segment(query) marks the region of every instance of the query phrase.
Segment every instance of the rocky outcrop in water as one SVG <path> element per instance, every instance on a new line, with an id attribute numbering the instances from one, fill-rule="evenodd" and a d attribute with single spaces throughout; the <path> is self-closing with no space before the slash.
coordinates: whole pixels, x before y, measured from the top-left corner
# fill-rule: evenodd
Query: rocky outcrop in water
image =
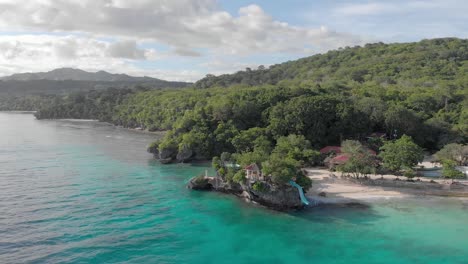
<path id="1" fill-rule="evenodd" d="M 190 179 L 187 188 L 195 190 L 216 191 L 235 195 L 249 202 L 253 202 L 267 207 L 276 210 L 284 211 L 294 209 L 301 209 L 305 206 L 301 202 L 298 190 L 292 186 L 286 185 L 279 185 L 264 183 L 262 190 L 255 190 L 248 184 L 229 183 L 219 178 L 213 177 L 206 177 L 201 176 Z"/>
<path id="2" fill-rule="evenodd" d="M 165 148 L 160 151 L 159 151 L 157 156 L 155 157 L 163 164 L 167 164 L 173 162 L 174 158 L 175 159 L 177 151 L 176 149 L 169 148 Z"/>
<path id="3" fill-rule="evenodd" d="M 185 146 L 181 149 L 183 150 L 179 150 L 176 156 L 177 161 L 180 162 L 187 162 L 191 161 L 194 155 L 194 151 L 190 148 L 186 146 Z"/>
<path id="4" fill-rule="evenodd" d="M 184 163 L 186 162 L 190 162 L 194 160 L 204 160 L 205 158 L 197 154 L 195 150 L 185 146 L 180 150 L 173 146 L 169 147 L 166 147 L 162 149 L 159 148 L 158 144 L 152 144 L 147 148 L 147 152 L 152 153 L 155 159 L 159 160 L 162 164 L 166 164 L 174 162 Z"/>

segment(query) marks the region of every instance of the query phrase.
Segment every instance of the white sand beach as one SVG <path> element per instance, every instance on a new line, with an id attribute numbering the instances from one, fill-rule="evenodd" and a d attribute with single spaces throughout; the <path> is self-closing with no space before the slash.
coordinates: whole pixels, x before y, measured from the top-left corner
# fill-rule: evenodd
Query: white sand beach
<path id="1" fill-rule="evenodd" d="M 312 188 L 308 190 L 307 195 L 310 199 L 323 203 L 335 203 L 358 202 L 367 202 L 384 199 L 398 199 L 402 198 L 438 194 L 435 192 L 428 193 L 427 190 L 421 190 L 409 188 L 386 187 L 376 186 L 370 186 L 349 182 L 340 178 L 341 173 L 337 172 L 331 172 L 323 168 L 305 168 L 306 175 L 313 180 L 313 184 Z M 442 189 L 450 189 L 451 180 L 419 178 L 421 182 L 429 182 L 432 180 L 443 185 Z M 393 180 L 397 178 L 395 175 L 372 175 L 368 178 L 375 179 L 380 179 Z M 468 186 L 468 181 L 459 181 L 459 182 Z M 321 193 L 325 193 L 325 197 L 318 195 Z M 401 180 L 405 180 L 405 177 L 399 177 Z"/>

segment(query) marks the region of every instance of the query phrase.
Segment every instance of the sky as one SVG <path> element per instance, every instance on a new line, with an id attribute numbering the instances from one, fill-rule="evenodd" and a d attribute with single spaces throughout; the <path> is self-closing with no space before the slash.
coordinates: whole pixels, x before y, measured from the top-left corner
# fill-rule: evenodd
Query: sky
<path id="1" fill-rule="evenodd" d="M 350 1 L 338 0 L 319 1 L 293 0 L 284 1 L 264 0 L 58 0 L 0 0 L 0 77 L 15 73 L 48 71 L 56 68 L 69 67 L 92 71 L 104 70 L 114 73 L 125 73 L 137 76 L 149 76 L 167 80 L 182 81 L 195 81 L 209 74 L 232 73 L 247 67 L 255 68 L 261 65 L 267 66 L 343 47 L 376 42 L 410 42 L 428 38 L 447 37 L 468 38 L 468 0 L 361 0 Z"/>

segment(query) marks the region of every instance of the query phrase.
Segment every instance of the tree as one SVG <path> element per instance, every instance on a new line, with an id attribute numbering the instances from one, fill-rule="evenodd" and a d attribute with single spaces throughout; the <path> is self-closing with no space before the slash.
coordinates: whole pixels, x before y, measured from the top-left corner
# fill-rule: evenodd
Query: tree
<path id="1" fill-rule="evenodd" d="M 423 160 L 424 156 L 423 150 L 418 145 L 413 142 L 412 138 L 404 134 L 400 139 L 393 141 L 388 141 L 380 148 L 381 152 L 379 155 L 382 159 L 384 167 L 393 171 L 399 172 L 403 169 L 413 167 Z"/>
<path id="2" fill-rule="evenodd" d="M 420 119 L 415 112 L 400 105 L 394 105 L 389 108 L 385 114 L 385 124 L 387 129 L 387 133 L 392 136 L 392 139 L 401 135 L 406 134 L 411 136 L 416 139 L 417 142 L 423 142 L 423 138 L 422 134 L 423 130 L 423 125 Z"/>
<path id="3" fill-rule="evenodd" d="M 408 181 L 409 180 L 415 177 L 416 175 L 416 173 L 414 169 L 412 168 L 404 168 L 403 171 L 403 176 L 407 177 Z"/>
<path id="4" fill-rule="evenodd" d="M 320 158 L 320 152 L 313 150 L 309 141 L 305 139 L 305 137 L 301 135 L 297 135 L 291 134 L 286 137 L 282 137 L 278 138 L 277 143 L 273 151 L 273 153 L 289 158 L 299 161 L 302 165 L 307 164 L 311 165 L 318 162 Z"/>
<path id="5" fill-rule="evenodd" d="M 453 143 L 445 145 L 439 152 L 438 151 L 435 155 L 438 161 L 443 162 L 449 160 L 447 161 L 452 161 L 459 166 L 461 166 L 465 165 L 468 161 L 468 146 L 454 143 Z"/>
<path id="6" fill-rule="evenodd" d="M 454 179 L 461 178 L 465 178 L 465 176 L 463 173 L 463 172 L 457 170 L 456 167 L 456 162 L 452 160 L 444 160 L 442 164 L 443 164 L 442 176 L 446 178 Z"/>
<path id="7" fill-rule="evenodd" d="M 218 157 L 216 156 L 212 158 L 212 166 L 215 170 L 219 171 L 218 170 L 223 167 L 222 164 L 221 159 Z"/>
<path id="8" fill-rule="evenodd" d="M 370 174 L 374 172 L 377 165 L 376 162 L 375 155 L 368 149 L 362 145 L 359 141 L 349 140 L 345 140 L 342 144 L 342 152 L 349 157 L 348 161 L 337 168 L 340 171 L 348 173 L 353 173 L 357 178 L 361 175 L 365 175 Z"/>
<path id="9" fill-rule="evenodd" d="M 306 192 L 312 185 L 311 179 L 304 175 L 299 167 L 301 166 L 299 161 L 286 157 L 280 155 L 276 153 L 273 153 L 268 160 L 262 163 L 262 170 L 264 174 L 270 176 L 273 183 L 281 185 L 288 184 L 290 180 L 295 180 Z"/>
<path id="10" fill-rule="evenodd" d="M 217 127 L 214 131 L 215 141 L 216 139 L 215 148 L 215 152 L 217 153 L 228 152 L 233 152 L 234 148 L 231 142 L 231 139 L 240 133 L 238 131 L 232 123 L 231 119 L 230 121 L 226 122 L 220 122 Z"/>
<path id="11" fill-rule="evenodd" d="M 246 130 L 242 131 L 231 139 L 232 144 L 238 153 L 251 151 L 255 148 L 254 141 L 255 141 L 261 136 L 265 136 L 265 129 L 257 127 L 256 127 Z"/>

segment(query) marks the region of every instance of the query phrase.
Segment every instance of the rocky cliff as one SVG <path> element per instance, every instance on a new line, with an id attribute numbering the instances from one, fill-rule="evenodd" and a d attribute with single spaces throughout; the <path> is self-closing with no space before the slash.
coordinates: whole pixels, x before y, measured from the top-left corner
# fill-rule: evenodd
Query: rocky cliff
<path id="1" fill-rule="evenodd" d="M 235 195 L 249 202 L 253 202 L 267 207 L 276 210 L 282 211 L 294 209 L 301 209 L 305 206 L 301 202 L 298 190 L 292 186 L 286 185 L 277 185 L 265 183 L 264 182 L 261 190 L 255 190 L 251 185 L 247 184 L 228 183 L 219 178 L 211 177 L 194 177 L 188 183 L 187 188 L 195 190 L 212 191 L 216 191 Z"/>

